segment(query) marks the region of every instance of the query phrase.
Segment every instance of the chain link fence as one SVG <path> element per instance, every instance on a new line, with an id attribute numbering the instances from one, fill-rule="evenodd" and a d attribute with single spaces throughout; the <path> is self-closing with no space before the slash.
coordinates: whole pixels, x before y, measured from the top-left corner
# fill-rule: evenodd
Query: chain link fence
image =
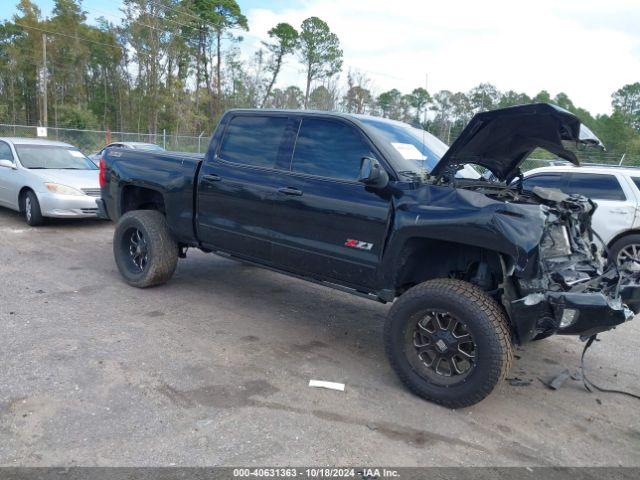
<path id="1" fill-rule="evenodd" d="M 118 142 L 140 142 L 151 143 L 161 146 L 167 150 L 194 153 L 202 153 L 206 151 L 209 141 L 209 134 L 197 136 L 182 135 L 164 132 L 157 134 L 149 134 L 130 132 L 116 132 L 101 130 L 47 127 L 47 139 L 65 142 L 75 146 L 88 155 L 99 150 L 109 143 Z M 640 157 L 614 154 L 593 149 L 575 151 L 582 164 L 598 164 L 632 166 L 640 167 Z M 36 138 L 38 128 L 33 126 L 6 124 L 0 124 L 0 137 L 21 137 Z M 550 156 L 547 152 L 537 151 L 522 164 L 523 171 L 559 163 L 564 161 Z"/>
<path id="2" fill-rule="evenodd" d="M 87 155 L 96 152 L 109 143 L 120 142 L 138 142 L 151 143 L 161 146 L 167 150 L 197 153 L 205 152 L 208 145 L 209 135 L 193 136 L 181 135 L 164 132 L 157 134 L 148 134 L 129 132 L 117 132 L 111 131 L 48 127 L 46 139 L 64 142 L 76 146 Z M 34 138 L 38 137 L 38 128 L 34 126 L 0 124 L 0 137 L 21 137 Z"/>

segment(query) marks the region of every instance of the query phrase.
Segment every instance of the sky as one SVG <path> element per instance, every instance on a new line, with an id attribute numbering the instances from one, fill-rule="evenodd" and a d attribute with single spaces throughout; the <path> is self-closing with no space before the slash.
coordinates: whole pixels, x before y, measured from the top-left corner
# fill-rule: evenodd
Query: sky
<path id="1" fill-rule="evenodd" d="M 441 89 L 466 91 L 482 82 L 492 83 L 502 90 L 523 91 L 532 96 L 544 88 L 553 95 L 566 92 L 574 103 L 595 113 L 610 113 L 611 93 L 625 84 L 640 81 L 640 0 L 537 0 L 533 1 L 475 0 L 395 0 L 237 0 L 249 21 L 250 32 L 244 34 L 243 52 L 246 56 L 257 49 L 271 27 L 284 20 L 297 27 L 306 17 L 315 16 L 322 18 L 339 37 L 344 51 L 343 81 L 349 68 L 360 71 L 371 79 L 371 87 L 378 93 L 395 87 L 406 93 L 419 86 L 426 86 L 431 93 Z M 113 22 L 119 17 L 120 1 L 86 0 L 82 4 L 91 19 L 102 15 Z M 292 57 L 283 72 L 280 85 L 295 83 L 303 87 L 304 77 L 301 67 Z M 0 19 L 10 18 L 15 12 L 16 0 L 0 0 Z M 50 14 L 53 0 L 35 0 L 45 16 Z"/>

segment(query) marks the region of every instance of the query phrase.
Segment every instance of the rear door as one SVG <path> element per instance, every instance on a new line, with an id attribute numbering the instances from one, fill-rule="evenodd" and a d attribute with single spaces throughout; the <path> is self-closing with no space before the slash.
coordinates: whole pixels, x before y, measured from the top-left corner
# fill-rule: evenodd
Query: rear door
<path id="1" fill-rule="evenodd" d="M 215 150 L 208 152 L 198 178 L 197 226 L 199 239 L 206 247 L 221 250 L 263 263 L 268 262 L 271 257 L 270 236 L 272 212 L 267 198 L 280 184 L 277 165 L 282 156 L 286 157 L 287 143 L 290 139 L 290 120 L 286 114 L 256 114 L 238 113 L 229 118 Z"/>
<path id="2" fill-rule="evenodd" d="M 370 189 L 357 181 L 362 158 L 366 156 L 373 157 L 384 163 L 374 147 L 355 126 L 343 119 L 307 116 L 300 118 L 289 171 L 282 174 L 282 181 L 274 194 L 273 247 L 274 261 L 288 270 L 304 275 L 353 286 L 375 287 L 378 265 L 389 221 L 391 203 L 390 192 Z"/>
<path id="3" fill-rule="evenodd" d="M 621 182 L 617 174 L 601 173 L 586 173 L 570 172 L 566 186 L 562 189 L 569 194 L 580 194 L 592 199 L 598 206 L 592 218 L 593 229 L 601 236 L 603 241 L 607 244 L 617 234 L 632 228 L 636 212 L 636 204 L 635 197 L 626 182 Z"/>

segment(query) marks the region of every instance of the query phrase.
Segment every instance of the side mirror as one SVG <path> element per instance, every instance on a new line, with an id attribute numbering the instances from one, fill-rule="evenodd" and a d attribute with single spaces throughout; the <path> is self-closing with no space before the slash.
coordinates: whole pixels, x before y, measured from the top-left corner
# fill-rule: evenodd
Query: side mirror
<path id="1" fill-rule="evenodd" d="M 378 161 L 370 157 L 364 157 L 362 160 L 358 181 L 368 186 L 378 188 L 382 188 L 386 187 L 389 181 L 389 177 L 388 174 Z"/>
<path id="2" fill-rule="evenodd" d="M 6 159 L 0 159 L 0 167 L 15 169 L 17 168 L 15 164 L 10 160 Z"/>

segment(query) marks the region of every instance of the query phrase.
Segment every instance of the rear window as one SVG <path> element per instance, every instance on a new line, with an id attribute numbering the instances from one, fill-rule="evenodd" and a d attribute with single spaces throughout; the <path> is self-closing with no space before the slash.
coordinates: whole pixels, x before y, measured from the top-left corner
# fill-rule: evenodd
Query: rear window
<path id="1" fill-rule="evenodd" d="M 277 160 L 279 148 L 284 137 L 288 121 L 287 117 L 249 116 L 235 116 L 228 125 L 221 146 L 219 154 L 223 160 L 241 164 L 272 168 Z"/>
<path id="2" fill-rule="evenodd" d="M 301 126 L 295 147 L 292 164 L 292 171 L 331 178 L 354 181 L 358 179 L 363 157 L 373 157 L 371 150 L 358 131 L 352 127 L 341 122 L 320 119 L 304 118 Z"/>
<path id="3" fill-rule="evenodd" d="M 569 194 L 579 194 L 595 200 L 625 200 L 626 198 L 619 182 L 615 176 L 606 174 L 584 174 L 572 173 L 569 179 L 567 186 L 563 190 Z"/>

